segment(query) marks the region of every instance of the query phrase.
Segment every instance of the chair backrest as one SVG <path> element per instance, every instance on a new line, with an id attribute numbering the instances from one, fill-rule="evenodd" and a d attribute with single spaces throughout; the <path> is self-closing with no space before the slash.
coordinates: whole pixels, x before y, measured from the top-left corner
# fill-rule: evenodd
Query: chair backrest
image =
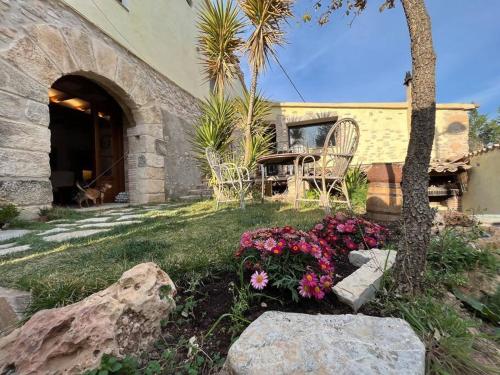
<path id="1" fill-rule="evenodd" d="M 344 118 L 337 121 L 331 128 L 326 137 L 322 154 L 322 160 L 323 174 L 332 177 L 344 177 L 358 146 L 360 134 L 359 133 L 359 127 L 356 121 L 351 118 Z"/>
<path id="2" fill-rule="evenodd" d="M 217 152 L 213 147 L 207 147 L 205 150 L 206 158 L 211 170 L 214 177 L 220 182 L 224 181 L 223 180 L 221 168 L 222 160 L 220 156 Z"/>

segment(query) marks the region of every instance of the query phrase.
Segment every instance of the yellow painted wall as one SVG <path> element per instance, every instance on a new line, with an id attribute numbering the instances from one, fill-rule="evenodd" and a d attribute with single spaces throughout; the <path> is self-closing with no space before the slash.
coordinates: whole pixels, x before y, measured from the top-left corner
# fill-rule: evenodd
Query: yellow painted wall
<path id="1" fill-rule="evenodd" d="M 463 196 L 462 206 L 465 212 L 472 211 L 476 214 L 500 214 L 500 147 L 490 151 L 482 153 L 472 157 L 470 163 L 472 167 L 469 171 L 469 176 L 468 191 Z"/>
<path id="2" fill-rule="evenodd" d="M 353 163 L 369 164 L 377 162 L 404 162 L 409 138 L 409 127 L 406 103 L 275 103 L 273 108 L 270 122 L 276 124 L 278 149 L 284 149 L 288 147 L 287 123 L 326 117 L 352 117 L 357 121 L 360 127 L 360 142 Z M 468 130 L 469 126 L 467 111 L 474 107 L 469 104 L 441 104 L 437 106 L 436 121 L 436 133 L 432 159 L 445 159 L 463 155 L 468 153 Z"/>
<path id="3" fill-rule="evenodd" d="M 87 19 L 140 58 L 194 96 L 200 98 L 205 97 L 210 90 L 201 73 L 198 54 L 196 50 L 196 40 L 197 32 L 196 28 L 197 8 L 200 0 L 192 0 L 193 6 L 188 5 L 187 0 L 127 0 L 123 2 L 128 6 L 123 6 L 116 0 L 62 0 Z"/>

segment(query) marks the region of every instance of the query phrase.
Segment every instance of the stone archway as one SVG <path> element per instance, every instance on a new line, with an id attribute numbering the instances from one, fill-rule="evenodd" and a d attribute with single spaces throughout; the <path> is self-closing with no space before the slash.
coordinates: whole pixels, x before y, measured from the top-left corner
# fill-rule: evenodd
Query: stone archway
<path id="1" fill-rule="evenodd" d="M 82 28 L 39 24 L 26 26 L 6 49 L 0 50 L 0 123 L 0 196 L 20 206 L 26 213 L 37 214 L 39 207 L 48 206 L 52 203 L 52 188 L 49 180 L 50 172 L 49 161 L 50 143 L 48 99 L 48 88 L 60 77 L 68 74 L 80 75 L 97 83 L 110 93 L 123 109 L 128 121 L 127 135 L 128 154 L 126 160 L 130 201 L 134 204 L 161 202 L 165 200 L 165 165 L 162 110 L 156 99 L 157 95 L 153 74 L 145 69 L 143 64 L 123 48 L 107 38 L 93 34 Z"/>

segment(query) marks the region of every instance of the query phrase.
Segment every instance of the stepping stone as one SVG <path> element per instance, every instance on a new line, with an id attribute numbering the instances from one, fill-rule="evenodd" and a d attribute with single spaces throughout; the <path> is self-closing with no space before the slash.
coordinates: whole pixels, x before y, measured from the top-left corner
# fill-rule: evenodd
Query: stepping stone
<path id="1" fill-rule="evenodd" d="M 126 221 L 121 221 L 105 223 L 97 223 L 81 225 L 79 228 L 110 228 L 123 225 L 137 224 L 141 223 L 141 221 L 133 220 L 130 220 Z"/>
<path id="2" fill-rule="evenodd" d="M 349 254 L 349 259 L 350 263 L 357 267 L 360 267 L 365 264 L 373 260 L 379 264 L 383 268 L 386 263 L 392 265 L 395 261 L 396 255 L 396 251 L 392 250 L 382 250 L 373 248 L 375 249 L 351 251 Z"/>
<path id="3" fill-rule="evenodd" d="M 9 304 L 18 317 L 21 318 L 26 308 L 29 304 L 31 299 L 31 294 L 28 292 L 20 290 L 8 288 L 0 287 L 0 298 L 4 298 Z"/>
<path id="4" fill-rule="evenodd" d="M 125 215 L 120 217 L 115 220 L 117 221 L 121 221 L 133 219 L 142 218 L 144 217 L 144 214 L 132 214 L 128 215 Z"/>
<path id="5" fill-rule="evenodd" d="M 356 254 L 348 257 L 358 264 L 362 264 L 360 268 L 334 286 L 333 291 L 340 300 L 348 305 L 356 312 L 365 302 L 373 299 L 380 286 L 380 282 L 385 271 L 391 268 L 395 260 L 395 251 L 379 250 L 380 253 L 373 252 L 369 253 L 364 253 L 369 251 L 358 251 L 362 255 Z M 368 260 L 363 264 L 362 262 Z"/>
<path id="6" fill-rule="evenodd" d="M 75 227 L 78 225 L 74 223 L 69 223 L 67 224 L 58 224 L 57 227 L 62 228 L 70 228 Z"/>
<path id="7" fill-rule="evenodd" d="M 105 232 L 109 229 L 94 229 L 92 230 L 82 230 L 70 232 L 66 232 L 60 233 L 54 235 L 43 237 L 44 241 L 49 241 L 60 242 L 77 238 L 81 238 L 90 236 L 98 233 Z"/>
<path id="8" fill-rule="evenodd" d="M 1 249 L 0 252 L 0 256 L 2 256 L 19 252 L 25 251 L 30 249 L 30 245 L 19 245 L 21 246 L 17 246 Z"/>
<path id="9" fill-rule="evenodd" d="M 340 374 L 407 375 L 425 375 L 425 347 L 407 322 L 397 318 L 384 318 L 359 315 L 314 315 L 268 311 L 251 323 L 229 349 L 224 369 L 228 373 L 235 375 L 280 374 L 311 374 L 336 375 Z"/>
<path id="10" fill-rule="evenodd" d="M 39 236 L 45 236 L 51 234 L 59 233 L 61 232 L 65 232 L 71 230 L 71 228 L 59 227 L 58 227 L 36 234 Z"/>
<path id="11" fill-rule="evenodd" d="M 76 223 L 96 223 L 105 222 L 112 218 L 110 217 L 99 217 L 97 218 L 92 218 L 84 219 L 76 221 Z"/>
<path id="12" fill-rule="evenodd" d="M 12 243 L 8 243 L 6 244 L 0 245 L 0 249 L 4 249 L 6 248 L 13 247 L 17 244 L 14 242 L 10 242 Z"/>
<path id="13" fill-rule="evenodd" d="M 58 223 L 64 223 L 70 221 L 67 219 L 58 219 L 54 220 L 48 221 L 45 223 L 49 224 Z"/>
<path id="14" fill-rule="evenodd" d="M 0 242 L 3 241 L 24 236 L 24 235 L 33 231 L 29 230 L 17 229 L 13 229 L 11 230 L 0 230 Z"/>

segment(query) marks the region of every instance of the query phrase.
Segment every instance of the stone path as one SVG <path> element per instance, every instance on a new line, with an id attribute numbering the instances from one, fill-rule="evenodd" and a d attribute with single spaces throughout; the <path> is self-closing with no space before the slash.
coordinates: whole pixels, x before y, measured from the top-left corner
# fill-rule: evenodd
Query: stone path
<path id="1" fill-rule="evenodd" d="M 138 224 L 142 223 L 149 211 L 165 211 L 175 207 L 175 205 L 167 204 L 160 205 L 141 207 L 130 207 L 126 205 L 122 207 L 118 207 L 114 205 L 105 209 L 101 207 L 99 211 L 95 211 L 94 217 L 76 220 L 74 219 L 58 219 L 47 222 L 49 226 L 44 230 L 34 231 L 36 230 L 13 229 L 0 231 L 0 243 L 4 241 L 13 240 L 5 244 L 0 244 L 0 257 L 5 255 L 12 254 L 28 250 L 31 248 L 29 244 L 16 242 L 16 240 L 29 233 L 34 233 L 43 241 L 60 243 L 61 242 L 79 238 L 83 238 L 97 234 L 104 233 L 116 227 Z M 80 212 L 93 210 L 79 210 Z"/>
<path id="2" fill-rule="evenodd" d="M 30 249 L 31 248 L 30 245 L 21 245 L 19 246 L 14 246 L 5 248 L 0 250 L 0 256 L 2 256 L 19 252 L 25 251 Z"/>
<path id="3" fill-rule="evenodd" d="M 0 230 L 0 242 L 24 236 L 26 234 L 31 232 L 31 230 L 15 229 L 12 229 L 8 230 Z"/>
<path id="4" fill-rule="evenodd" d="M 106 229 L 94 229 L 92 230 L 79 230 L 71 232 L 66 232 L 60 233 L 53 235 L 44 237 L 42 238 L 46 241 L 51 241 L 60 242 L 69 240 L 73 239 L 86 237 L 106 231 Z"/>

